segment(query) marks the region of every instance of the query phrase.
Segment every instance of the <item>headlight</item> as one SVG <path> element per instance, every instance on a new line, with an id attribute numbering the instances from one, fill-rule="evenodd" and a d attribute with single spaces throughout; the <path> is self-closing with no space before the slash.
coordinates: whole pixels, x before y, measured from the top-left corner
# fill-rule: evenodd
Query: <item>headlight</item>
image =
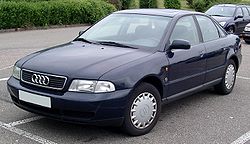
<path id="1" fill-rule="evenodd" d="M 17 79 L 20 80 L 20 75 L 21 69 L 19 67 L 15 66 L 13 68 L 13 72 L 12 76 Z"/>
<path id="2" fill-rule="evenodd" d="M 225 22 L 221 22 L 219 23 L 223 28 L 226 23 L 227 22 Z"/>
<path id="3" fill-rule="evenodd" d="M 105 81 L 98 81 L 82 80 L 73 80 L 73 81 L 70 86 L 69 91 L 80 92 L 88 92 L 99 93 L 110 92 L 115 91 L 115 87 L 113 83 Z"/>
<path id="4" fill-rule="evenodd" d="M 250 27 L 246 26 L 244 30 L 245 31 L 250 31 Z"/>

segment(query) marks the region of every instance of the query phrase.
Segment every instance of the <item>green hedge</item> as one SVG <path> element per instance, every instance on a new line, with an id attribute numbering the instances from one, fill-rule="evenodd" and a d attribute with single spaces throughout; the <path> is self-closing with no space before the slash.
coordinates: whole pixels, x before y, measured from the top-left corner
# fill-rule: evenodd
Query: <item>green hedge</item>
<path id="1" fill-rule="evenodd" d="M 140 8 L 157 8 L 157 0 L 140 0 Z"/>
<path id="2" fill-rule="evenodd" d="M 164 4 L 166 8 L 175 9 L 180 9 L 181 8 L 181 4 L 179 0 L 164 0 Z"/>
<path id="3" fill-rule="evenodd" d="M 129 8 L 132 9 L 136 9 L 140 8 L 140 0 L 131 0 Z"/>
<path id="4" fill-rule="evenodd" d="M 78 24 L 87 23 L 93 23 L 99 20 L 110 13 L 116 10 L 114 6 L 103 1 L 99 0 L 55 0 L 51 1 L 29 2 L 23 1 L 17 2 L 9 1 L 11 2 L 5 1 L 7 2 L 0 1 L 0 29 L 33 27 L 34 26 L 60 25 Z"/>

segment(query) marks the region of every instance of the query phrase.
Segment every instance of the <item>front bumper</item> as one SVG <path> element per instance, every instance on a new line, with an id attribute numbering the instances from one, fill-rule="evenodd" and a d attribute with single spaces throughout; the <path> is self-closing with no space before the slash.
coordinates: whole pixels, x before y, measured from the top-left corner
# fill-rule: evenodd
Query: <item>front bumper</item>
<path id="1" fill-rule="evenodd" d="M 242 38 L 245 40 L 250 41 L 250 31 L 243 31 L 242 34 Z"/>
<path id="2" fill-rule="evenodd" d="M 12 77 L 7 81 L 8 90 L 15 105 L 25 110 L 59 120 L 64 121 L 78 123 L 98 125 L 104 126 L 105 125 L 120 126 L 123 122 L 124 117 L 124 113 L 128 99 L 128 96 L 131 90 L 129 89 L 121 90 L 109 93 L 95 94 L 86 93 L 66 92 L 62 94 L 57 95 L 56 93 L 51 93 L 45 92 L 41 90 L 33 90 L 26 87 L 19 81 Z M 37 105 L 26 102 L 19 99 L 19 90 L 39 95 L 46 96 L 51 98 L 51 108 L 47 108 Z"/>

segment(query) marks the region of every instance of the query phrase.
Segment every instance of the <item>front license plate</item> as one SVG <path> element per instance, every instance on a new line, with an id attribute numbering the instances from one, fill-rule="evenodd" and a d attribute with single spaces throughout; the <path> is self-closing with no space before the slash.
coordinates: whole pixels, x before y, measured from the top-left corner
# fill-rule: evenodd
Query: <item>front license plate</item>
<path id="1" fill-rule="evenodd" d="M 49 108 L 51 108 L 51 98 L 49 97 L 39 95 L 30 93 L 23 91 L 19 90 L 19 99 L 26 102 L 38 105 Z"/>

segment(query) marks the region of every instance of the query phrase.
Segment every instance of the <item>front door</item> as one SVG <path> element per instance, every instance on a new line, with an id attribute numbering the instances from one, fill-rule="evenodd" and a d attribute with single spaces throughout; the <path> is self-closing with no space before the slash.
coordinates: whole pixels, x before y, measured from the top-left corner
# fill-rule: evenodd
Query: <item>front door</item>
<path id="1" fill-rule="evenodd" d="M 243 32 L 245 25 L 243 20 L 245 19 L 241 18 L 236 18 L 239 16 L 243 17 L 243 13 L 241 8 L 239 6 L 236 10 L 235 19 L 235 34 L 241 34 L 239 33 Z"/>
<path id="2" fill-rule="evenodd" d="M 175 40 L 184 40 L 188 41 L 191 45 L 191 48 L 188 50 L 173 50 L 167 54 L 168 59 L 170 64 L 169 69 L 168 85 L 167 96 L 172 96 L 179 93 L 187 91 L 191 89 L 199 87 L 203 84 L 205 79 L 205 75 L 206 61 L 204 57 L 205 52 L 205 48 L 203 44 L 200 43 L 200 38 L 199 36 L 197 27 L 195 22 L 193 16 L 187 16 L 180 18 L 177 22 L 173 31 L 170 38 L 170 44 Z"/>
<path id="3" fill-rule="evenodd" d="M 243 13 L 244 29 L 245 27 L 250 21 L 250 16 L 248 11 L 246 7 L 242 7 Z"/>

